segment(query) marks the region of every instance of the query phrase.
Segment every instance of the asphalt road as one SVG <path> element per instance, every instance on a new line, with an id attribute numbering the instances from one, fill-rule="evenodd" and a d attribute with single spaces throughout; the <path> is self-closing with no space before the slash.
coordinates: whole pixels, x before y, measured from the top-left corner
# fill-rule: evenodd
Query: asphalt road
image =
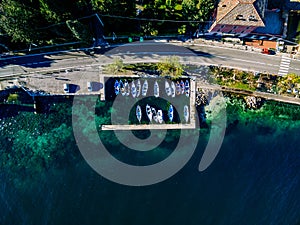
<path id="1" fill-rule="evenodd" d="M 182 43 L 169 43 L 149 41 L 141 43 L 140 42 L 116 46 L 103 50 L 99 50 L 92 55 L 83 51 L 76 51 L 56 53 L 50 53 L 9 58 L 0 60 L 0 78 L 8 77 L 14 75 L 22 75 L 38 73 L 44 73 L 54 71 L 64 71 L 71 68 L 79 68 L 106 64 L 112 62 L 115 57 L 120 57 L 126 62 L 142 62 L 157 61 L 162 57 L 169 55 L 178 55 L 184 63 L 194 63 L 204 65 L 219 65 L 236 68 L 255 71 L 266 72 L 277 74 L 280 67 L 281 55 L 267 55 L 259 53 L 234 49 L 203 45 L 183 46 Z M 291 60 L 289 72 L 300 74 L 300 60 Z"/>

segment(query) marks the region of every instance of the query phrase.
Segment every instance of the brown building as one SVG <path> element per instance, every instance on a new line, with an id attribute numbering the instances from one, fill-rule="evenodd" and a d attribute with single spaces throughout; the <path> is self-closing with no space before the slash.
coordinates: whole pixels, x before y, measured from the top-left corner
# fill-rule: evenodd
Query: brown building
<path id="1" fill-rule="evenodd" d="M 211 27 L 210 26 L 209 32 L 233 33 L 234 34 L 247 34 L 259 27 L 264 27 L 265 25 L 262 19 L 264 15 L 267 2 L 266 0 L 220 0 L 217 9 L 216 14 L 214 20 L 215 20 Z"/>

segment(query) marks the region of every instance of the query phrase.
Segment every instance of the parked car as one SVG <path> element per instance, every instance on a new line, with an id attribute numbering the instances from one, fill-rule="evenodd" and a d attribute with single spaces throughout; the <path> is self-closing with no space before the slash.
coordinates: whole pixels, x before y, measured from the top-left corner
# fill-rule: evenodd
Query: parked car
<path id="1" fill-rule="evenodd" d="M 87 83 L 87 87 L 88 91 L 91 91 L 89 92 L 93 91 L 92 82 L 88 81 Z"/>
<path id="2" fill-rule="evenodd" d="M 65 93 L 69 93 L 70 89 L 69 91 L 69 84 L 64 84 L 64 91 Z"/>
<path id="3" fill-rule="evenodd" d="M 261 52 L 261 53 L 265 54 L 274 55 L 277 53 L 272 49 L 263 48 Z"/>

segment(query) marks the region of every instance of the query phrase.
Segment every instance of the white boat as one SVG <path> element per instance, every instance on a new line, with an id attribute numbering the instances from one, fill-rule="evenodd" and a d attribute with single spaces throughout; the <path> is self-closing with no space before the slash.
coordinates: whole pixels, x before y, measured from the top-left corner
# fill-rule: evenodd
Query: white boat
<path id="1" fill-rule="evenodd" d="M 136 87 L 134 81 L 132 81 L 131 86 L 131 93 L 134 99 L 136 96 Z"/>
<path id="2" fill-rule="evenodd" d="M 168 111 L 168 116 L 170 121 L 172 122 L 173 120 L 173 113 L 174 115 L 173 107 L 171 104 Z"/>
<path id="3" fill-rule="evenodd" d="M 175 84 L 172 80 L 171 85 L 171 96 L 174 97 L 175 97 L 176 87 L 175 89 Z"/>
<path id="4" fill-rule="evenodd" d="M 171 89 L 168 81 L 166 79 L 165 82 L 165 90 L 167 95 L 169 96 L 173 93 L 171 93 Z"/>
<path id="5" fill-rule="evenodd" d="M 136 87 L 136 97 L 140 97 L 139 96 L 141 92 L 141 83 L 139 79 L 138 79 Z"/>
<path id="6" fill-rule="evenodd" d="M 139 122 L 141 122 L 142 115 L 142 111 L 140 106 L 138 105 L 136 109 L 136 115 Z"/>
<path id="7" fill-rule="evenodd" d="M 142 87 L 142 96 L 146 96 L 147 94 L 148 88 L 148 84 L 147 80 L 145 80 Z"/>
<path id="8" fill-rule="evenodd" d="M 159 86 L 157 82 L 158 81 L 155 81 L 154 86 L 154 95 L 155 97 L 159 97 Z"/>
<path id="9" fill-rule="evenodd" d="M 162 123 L 163 121 L 163 115 L 162 110 L 158 110 L 157 113 L 157 119 L 159 123 Z"/>
<path id="10" fill-rule="evenodd" d="M 152 117 L 155 122 L 158 122 L 157 114 L 155 109 L 153 106 L 151 109 L 152 113 Z"/>
<path id="11" fill-rule="evenodd" d="M 180 95 L 181 93 L 181 89 L 179 81 L 177 81 L 176 86 L 176 95 Z"/>
<path id="12" fill-rule="evenodd" d="M 184 108 L 184 118 L 186 122 L 186 124 L 189 120 L 189 109 L 187 105 L 185 105 Z"/>
<path id="13" fill-rule="evenodd" d="M 117 95 L 119 94 L 120 88 L 118 80 L 116 80 L 114 86 L 116 96 Z"/>
<path id="14" fill-rule="evenodd" d="M 127 80 L 126 79 L 124 83 L 124 87 L 126 95 L 127 96 L 129 96 L 130 92 L 130 88 Z"/>
<path id="15" fill-rule="evenodd" d="M 185 93 L 187 97 L 189 97 L 190 91 L 189 81 L 187 79 L 185 82 Z"/>
<path id="16" fill-rule="evenodd" d="M 150 106 L 147 104 L 146 107 L 146 111 L 149 121 L 152 122 L 152 118 L 153 114 Z"/>
<path id="17" fill-rule="evenodd" d="M 183 81 L 184 80 L 181 80 L 180 85 L 181 90 L 181 94 L 184 94 L 185 89 L 185 85 Z"/>

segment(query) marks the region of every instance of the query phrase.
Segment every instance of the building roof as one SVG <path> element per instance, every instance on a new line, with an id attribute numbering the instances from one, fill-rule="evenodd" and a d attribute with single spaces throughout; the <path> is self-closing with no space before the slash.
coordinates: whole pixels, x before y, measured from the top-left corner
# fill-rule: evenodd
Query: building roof
<path id="1" fill-rule="evenodd" d="M 257 4 L 256 1 L 262 1 L 260 0 L 220 0 L 217 11 L 217 15 L 216 22 L 218 24 L 237 25 L 244 26 L 250 26 L 261 27 L 265 26 L 260 14 L 257 10 L 257 9 L 261 11 L 261 8 L 263 8 L 266 6 L 262 4 Z M 260 13 L 264 13 L 264 10 L 263 12 Z M 256 7 L 259 6 L 259 8 Z"/>

